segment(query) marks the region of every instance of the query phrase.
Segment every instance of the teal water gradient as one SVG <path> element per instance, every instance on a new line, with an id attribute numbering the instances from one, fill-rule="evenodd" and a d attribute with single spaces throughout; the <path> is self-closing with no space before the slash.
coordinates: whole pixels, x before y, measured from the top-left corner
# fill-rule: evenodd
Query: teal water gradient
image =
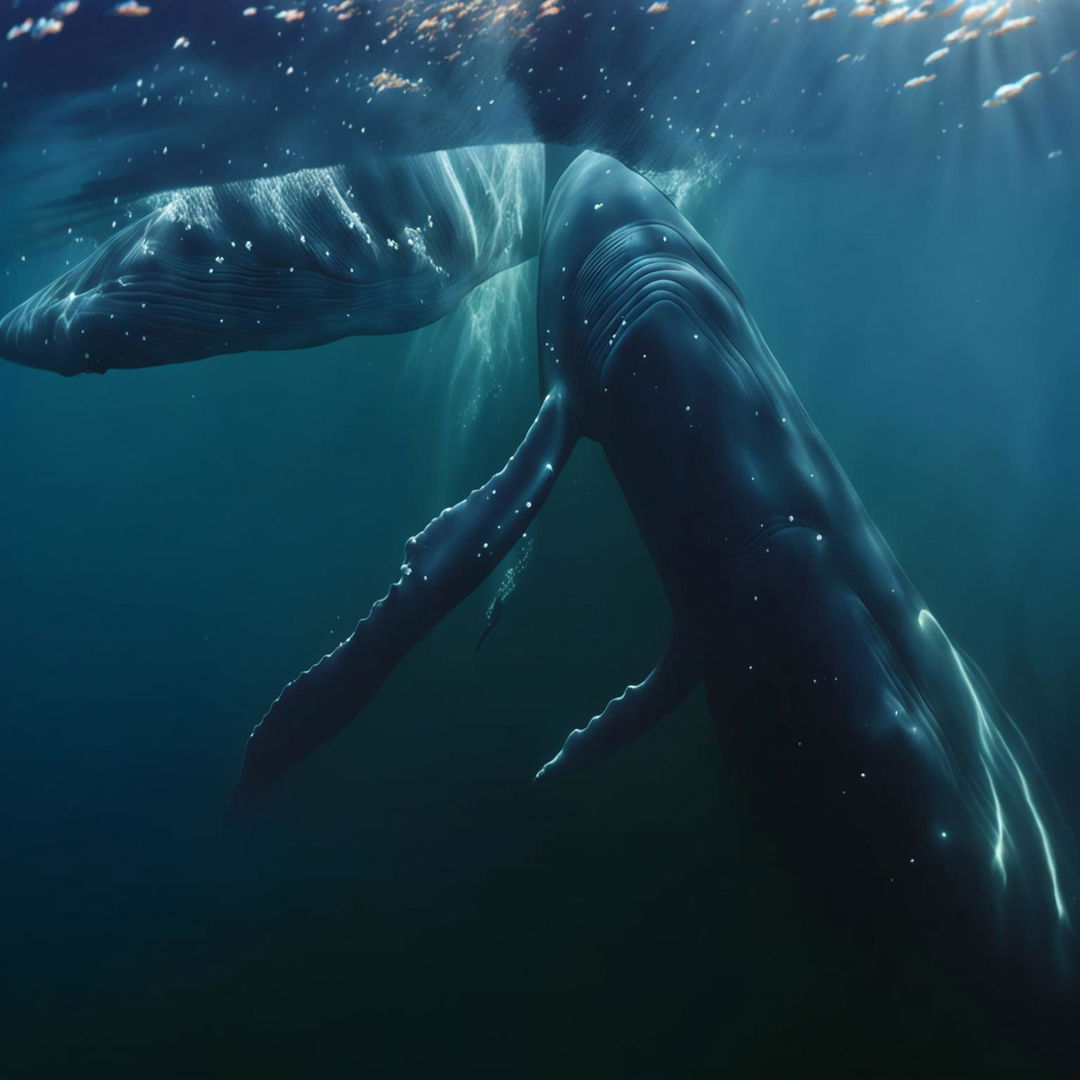
<path id="1" fill-rule="evenodd" d="M 516 342 L 472 388 L 467 379 L 478 327 L 473 308 L 411 338 L 353 340 L 307 353 L 251 355 L 73 381 L 8 366 L 0 368 L 0 659 L 6 753 L 0 756 L 4 948 L 3 1075 L 135 1078 L 464 1075 L 610 1077 L 785 1075 L 1057 1075 L 1066 1063 L 1038 1059 L 1023 1032 L 991 1028 L 963 993 L 917 952 L 895 971 L 835 948 L 774 862 L 697 698 L 605 767 L 546 790 L 529 780 L 569 731 L 651 666 L 666 633 L 666 610 L 651 568 L 600 453 L 578 451 L 537 527 L 529 567 L 482 652 L 472 653 L 495 582 L 452 614 L 403 664 L 363 718 L 244 819 L 226 823 L 223 810 L 246 734 L 286 681 L 336 642 L 396 575 L 404 539 L 500 466 L 535 410 L 535 367 L 528 315 Z M 995 169 L 945 165 L 922 184 L 907 176 L 747 171 L 693 197 L 687 209 L 738 278 L 763 332 L 907 570 L 952 636 L 976 659 L 1029 736 L 1071 822 L 1076 822 L 1078 533 L 1076 400 L 1080 399 L 1076 176 L 1068 161 L 1004 161 Z M 37 285 L 35 264 L 0 280 L 6 306 Z"/>

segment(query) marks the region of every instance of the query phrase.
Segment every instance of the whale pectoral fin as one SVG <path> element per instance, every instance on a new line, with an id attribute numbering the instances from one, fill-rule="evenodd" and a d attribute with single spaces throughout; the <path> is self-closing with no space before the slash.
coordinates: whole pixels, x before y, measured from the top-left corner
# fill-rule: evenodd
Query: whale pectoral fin
<path id="1" fill-rule="evenodd" d="M 561 395 L 549 394 L 521 445 L 500 472 L 461 502 L 444 511 L 408 543 L 401 577 L 340 646 L 288 685 L 250 735 L 232 802 L 237 805 L 269 785 L 284 771 L 332 737 L 366 706 L 399 661 L 439 620 L 478 586 L 494 569 L 525 532 L 546 499 L 577 438 Z"/>
<path id="2" fill-rule="evenodd" d="M 601 713 L 591 719 L 585 727 L 572 731 L 557 755 L 540 769 L 536 776 L 537 780 L 598 761 L 641 735 L 671 712 L 685 699 L 701 678 L 699 664 L 675 639 L 671 642 L 663 659 L 641 683 L 629 686 L 620 696 L 610 701 Z"/>

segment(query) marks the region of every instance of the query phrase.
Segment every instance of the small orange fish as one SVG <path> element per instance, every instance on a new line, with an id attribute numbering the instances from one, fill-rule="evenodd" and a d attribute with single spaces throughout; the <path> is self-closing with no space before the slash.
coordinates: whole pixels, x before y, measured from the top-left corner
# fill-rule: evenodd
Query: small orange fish
<path id="1" fill-rule="evenodd" d="M 997 37 L 1031 26 L 1037 21 L 1035 15 L 1030 15 L 1007 20 L 991 32 L 990 36 Z"/>
<path id="2" fill-rule="evenodd" d="M 1020 94 L 1033 82 L 1042 78 L 1041 72 L 1035 72 L 1026 75 L 1016 82 L 1000 86 L 990 98 L 983 102 L 983 108 L 989 108 L 1000 107 Z"/>
<path id="3" fill-rule="evenodd" d="M 14 25 L 7 31 L 6 38 L 7 41 L 12 41 L 32 31 L 34 24 L 32 19 L 28 18 L 21 23 Z"/>
<path id="4" fill-rule="evenodd" d="M 881 15 L 874 19 L 874 25 L 884 27 L 895 25 L 901 23 L 910 9 L 906 6 L 899 6 Z"/>

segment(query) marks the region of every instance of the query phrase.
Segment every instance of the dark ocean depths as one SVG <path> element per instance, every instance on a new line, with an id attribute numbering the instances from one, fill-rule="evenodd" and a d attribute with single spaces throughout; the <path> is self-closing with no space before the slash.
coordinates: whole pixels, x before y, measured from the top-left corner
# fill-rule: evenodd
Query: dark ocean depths
<path id="1" fill-rule="evenodd" d="M 482 652 L 473 653 L 499 575 L 450 615 L 403 663 L 359 721 L 235 821 L 224 810 L 247 734 L 286 681 L 335 644 L 396 576 L 404 539 L 499 468 L 535 411 L 534 260 L 492 279 L 439 324 L 408 334 L 76 379 L 0 364 L 0 795 L 3 957 L 0 1076 L 178 1080 L 361 1076 L 645 1077 L 859 1075 L 1075 1075 L 1076 1064 L 1032 1047 L 1027 1031 L 993 1022 L 925 956 L 887 973 L 844 949 L 808 914 L 749 810 L 744 778 L 720 755 L 700 693 L 638 742 L 590 772 L 545 787 L 530 780 L 568 732 L 650 668 L 668 630 L 666 602 L 624 502 L 595 446 L 580 446 L 536 527 L 531 558 Z M 668 175 L 690 218 L 733 270 L 769 343 L 910 576 L 1021 725 L 1059 800 L 1061 841 L 1077 856 L 1080 674 L 1080 465 L 1080 205 L 1076 157 L 1051 157 L 997 110 L 977 117 L 992 133 L 976 158 L 944 152 L 911 169 L 899 160 L 864 169 L 823 157 L 742 165 L 706 182 Z M 12 248 L 0 284 L 4 311 L 63 268 L 64 255 L 44 248 L 24 264 Z"/>

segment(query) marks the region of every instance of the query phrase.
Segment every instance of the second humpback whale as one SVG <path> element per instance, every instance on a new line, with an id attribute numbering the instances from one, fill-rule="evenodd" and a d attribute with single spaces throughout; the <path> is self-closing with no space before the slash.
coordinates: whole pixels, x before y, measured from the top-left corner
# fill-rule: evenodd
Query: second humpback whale
<path id="1" fill-rule="evenodd" d="M 907 579 L 759 333 L 728 270 L 697 232 L 653 185 L 608 157 L 586 152 L 563 174 L 546 208 L 539 273 L 538 323 L 543 399 L 536 419 L 506 468 L 407 542 L 401 576 L 344 643 L 287 687 L 249 738 L 235 800 L 242 803 L 355 717 L 412 645 L 490 573 L 532 522 L 579 437 L 601 444 L 661 578 L 673 614 L 670 644 L 654 670 L 570 736 L 537 776 L 548 779 L 603 757 L 651 727 L 703 683 L 723 747 L 742 761 L 760 813 L 808 890 L 849 931 L 869 941 L 882 918 L 904 926 L 912 941 L 991 965 L 997 987 L 1011 999 L 1048 979 L 1068 931 L 1068 887 L 1056 847 L 1054 809 L 1021 737 Z"/>
<path id="2" fill-rule="evenodd" d="M 325 169 L 308 169 L 259 180 L 185 189 L 171 193 L 108 239 L 87 257 L 0 318 L 0 355 L 10 361 L 67 375 L 176 363 L 251 350 L 305 348 L 350 336 L 401 333 L 432 323 L 443 316 L 476 285 L 536 254 L 544 179 L 544 150 L 539 145 L 469 147 L 383 160 L 366 159 Z"/>

